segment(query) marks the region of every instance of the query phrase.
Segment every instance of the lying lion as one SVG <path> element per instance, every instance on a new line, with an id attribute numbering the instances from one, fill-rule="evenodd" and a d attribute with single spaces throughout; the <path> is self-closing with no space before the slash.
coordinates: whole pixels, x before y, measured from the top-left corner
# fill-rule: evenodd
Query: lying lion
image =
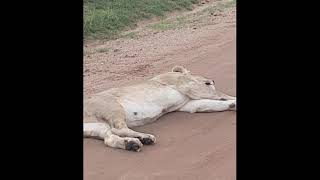
<path id="1" fill-rule="evenodd" d="M 217 91 L 214 86 L 214 81 L 198 75 L 193 75 L 183 67 L 179 66 L 175 66 L 170 72 L 159 75 L 143 83 L 127 87 L 110 89 L 94 95 L 84 101 L 84 137 L 97 138 L 103 140 L 106 145 L 111 147 L 134 151 L 140 151 L 143 145 L 148 145 L 156 143 L 156 138 L 152 135 L 134 131 L 130 127 L 140 126 L 155 121 L 164 114 L 175 111 L 181 111 L 193 113 L 198 112 L 211 112 L 231 110 L 236 110 L 236 98 Z"/>

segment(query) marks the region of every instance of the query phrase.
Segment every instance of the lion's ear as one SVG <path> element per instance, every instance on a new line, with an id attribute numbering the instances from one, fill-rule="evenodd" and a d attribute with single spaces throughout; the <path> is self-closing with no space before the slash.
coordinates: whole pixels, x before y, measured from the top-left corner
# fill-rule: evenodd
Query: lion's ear
<path id="1" fill-rule="evenodd" d="M 181 66 L 175 66 L 172 68 L 172 72 L 179 72 L 185 74 L 187 74 L 191 71 L 189 71 L 183 67 Z"/>

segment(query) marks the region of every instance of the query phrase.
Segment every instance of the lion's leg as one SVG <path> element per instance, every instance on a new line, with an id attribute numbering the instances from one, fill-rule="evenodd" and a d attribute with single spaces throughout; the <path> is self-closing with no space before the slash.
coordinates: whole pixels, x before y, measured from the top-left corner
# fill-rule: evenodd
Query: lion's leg
<path id="1" fill-rule="evenodd" d="M 121 128 L 111 128 L 112 133 L 124 137 L 122 136 L 129 137 L 134 137 L 139 139 L 143 144 L 147 145 L 154 144 L 156 142 L 156 138 L 153 135 L 139 132 L 133 131 L 135 130 L 130 129 L 127 127 L 123 127 Z"/>
<path id="2" fill-rule="evenodd" d="M 219 101 L 220 100 L 236 100 L 236 97 L 231 96 L 224 93 L 220 91 L 215 90 L 217 91 L 215 92 L 218 97 L 220 97 Z"/>
<path id="3" fill-rule="evenodd" d="M 117 135 L 113 134 L 109 135 L 111 136 L 105 137 L 104 142 L 106 145 L 111 147 L 123 149 L 133 151 L 140 151 L 143 145 L 138 138 L 126 137 L 120 137 Z"/>
<path id="4" fill-rule="evenodd" d="M 214 100 L 206 99 L 202 99 L 200 100 L 192 100 L 186 104 L 181 108 L 180 107 L 179 111 L 189 112 L 191 113 L 200 112 L 214 112 L 232 110 L 236 111 L 236 100 Z"/>
<path id="5" fill-rule="evenodd" d="M 152 135 L 138 132 L 129 129 L 126 123 L 126 116 L 125 112 L 120 104 L 116 103 L 113 104 L 112 111 L 103 112 L 102 116 L 102 120 L 103 119 L 110 124 L 112 133 L 121 137 L 125 137 L 138 138 L 142 143 L 147 145 L 155 143 L 156 138 Z"/>
<path id="6" fill-rule="evenodd" d="M 87 138 L 93 138 L 97 139 L 104 140 L 105 137 L 111 134 L 112 134 L 111 129 L 109 125 L 105 123 L 84 123 L 83 125 L 83 129 L 84 137 Z"/>
<path id="7" fill-rule="evenodd" d="M 84 123 L 84 137 L 89 137 L 104 140 L 105 145 L 109 146 L 110 147 L 123 149 L 128 150 L 136 151 L 140 151 L 142 146 L 143 146 L 139 139 L 135 138 L 127 137 L 119 137 L 119 136 L 112 133 L 111 130 L 110 126 L 106 123 Z"/>

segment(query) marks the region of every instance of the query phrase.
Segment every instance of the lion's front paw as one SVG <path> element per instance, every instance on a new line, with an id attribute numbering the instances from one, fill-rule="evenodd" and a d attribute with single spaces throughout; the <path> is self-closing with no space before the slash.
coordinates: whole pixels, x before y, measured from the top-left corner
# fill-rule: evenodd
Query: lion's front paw
<path id="1" fill-rule="evenodd" d="M 236 111 L 236 102 L 233 102 L 235 103 L 231 103 L 229 106 L 229 109 L 235 111 Z"/>
<path id="2" fill-rule="evenodd" d="M 146 145 L 150 145 L 155 143 L 156 142 L 156 138 L 152 135 L 147 135 L 149 136 L 142 137 L 138 137 L 138 138 L 141 142 L 142 144 Z"/>
<path id="3" fill-rule="evenodd" d="M 125 148 L 126 150 L 139 152 L 141 149 L 143 145 L 142 144 L 139 140 L 134 138 L 129 138 L 131 139 L 126 139 L 125 142 Z"/>

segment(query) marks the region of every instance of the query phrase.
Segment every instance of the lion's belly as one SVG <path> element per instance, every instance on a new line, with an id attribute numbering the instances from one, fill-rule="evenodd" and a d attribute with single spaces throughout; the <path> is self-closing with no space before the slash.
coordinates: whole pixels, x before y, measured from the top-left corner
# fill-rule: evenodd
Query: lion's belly
<path id="1" fill-rule="evenodd" d="M 125 111 L 127 119 L 126 119 L 128 127 L 140 126 L 154 121 L 164 114 L 169 112 L 174 111 L 179 108 L 187 102 L 188 98 L 177 91 L 173 90 L 169 88 L 165 88 L 151 94 L 149 94 L 146 92 L 138 92 L 129 96 L 121 98 L 119 101 L 123 107 Z"/>
<path id="2" fill-rule="evenodd" d="M 128 126 L 131 127 L 136 126 L 140 126 L 154 121 L 159 117 L 162 115 L 163 111 L 162 107 L 159 106 L 155 104 L 143 103 L 145 104 L 138 104 L 133 102 L 127 101 L 125 101 L 125 105 L 123 105 L 124 109 L 126 113 L 126 121 Z"/>

